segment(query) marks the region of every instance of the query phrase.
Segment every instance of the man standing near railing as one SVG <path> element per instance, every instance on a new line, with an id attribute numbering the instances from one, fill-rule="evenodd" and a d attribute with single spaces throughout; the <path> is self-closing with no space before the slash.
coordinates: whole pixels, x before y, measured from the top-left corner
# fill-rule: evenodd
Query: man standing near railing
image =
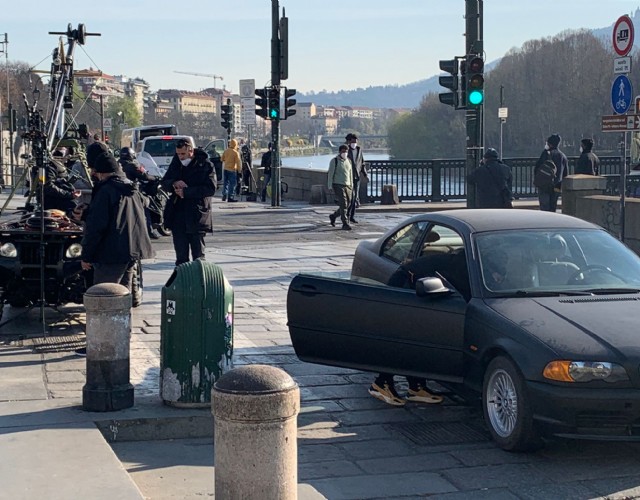
<path id="1" fill-rule="evenodd" d="M 553 134 L 547 139 L 545 149 L 538 160 L 534 169 L 534 183 L 538 188 L 538 193 L 540 210 L 545 211 L 556 212 L 558 196 L 561 192 L 561 185 L 562 181 L 568 174 L 568 161 L 566 156 L 559 148 L 561 137 L 557 134 Z M 548 183 L 535 183 L 538 176 L 536 171 L 540 170 L 544 171 L 549 161 L 555 166 L 555 172 L 550 172 L 550 179 Z"/>
<path id="2" fill-rule="evenodd" d="M 367 179 L 366 164 L 363 157 L 363 153 L 361 148 L 357 143 L 358 139 L 356 134 L 350 133 L 345 137 L 346 143 L 349 147 L 348 152 L 348 158 L 350 161 L 352 166 L 353 178 L 352 197 L 347 216 L 351 223 L 359 223 L 355 218 L 355 212 L 360 202 L 359 196 L 360 182 L 362 178 Z"/>

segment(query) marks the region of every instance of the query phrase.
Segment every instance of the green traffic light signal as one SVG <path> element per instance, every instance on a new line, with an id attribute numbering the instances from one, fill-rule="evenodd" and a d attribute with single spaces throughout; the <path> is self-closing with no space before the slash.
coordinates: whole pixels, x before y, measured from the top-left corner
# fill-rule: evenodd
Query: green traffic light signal
<path id="1" fill-rule="evenodd" d="M 280 88 L 269 88 L 269 118 L 272 120 L 280 120 Z"/>
<path id="2" fill-rule="evenodd" d="M 482 106 L 484 99 L 484 61 L 480 56 L 473 54 L 467 55 L 466 67 L 467 85 L 466 83 L 467 99 L 467 104 L 476 107 Z"/>
<path id="3" fill-rule="evenodd" d="M 480 90 L 473 90 L 469 92 L 468 93 L 467 97 L 469 104 L 475 105 L 477 106 L 482 104 L 483 102 L 483 92 Z"/>

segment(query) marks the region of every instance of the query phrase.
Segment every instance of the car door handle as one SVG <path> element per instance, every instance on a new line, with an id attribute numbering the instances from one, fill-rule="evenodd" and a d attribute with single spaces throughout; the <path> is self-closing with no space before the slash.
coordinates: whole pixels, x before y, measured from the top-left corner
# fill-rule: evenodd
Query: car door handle
<path id="1" fill-rule="evenodd" d="M 308 284 L 302 284 L 301 286 L 300 284 L 298 291 L 304 295 L 311 296 L 316 295 L 320 293 L 315 286 Z"/>

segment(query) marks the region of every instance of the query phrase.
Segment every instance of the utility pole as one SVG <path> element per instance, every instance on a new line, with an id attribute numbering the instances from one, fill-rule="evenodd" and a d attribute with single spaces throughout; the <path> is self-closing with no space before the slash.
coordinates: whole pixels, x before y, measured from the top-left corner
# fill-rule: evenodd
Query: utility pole
<path id="1" fill-rule="evenodd" d="M 468 176 L 479 164 L 484 147 L 483 114 L 484 104 L 466 108 L 466 148 L 465 171 Z M 466 54 L 483 56 L 483 0 L 465 0 L 466 7 L 465 11 L 466 31 Z M 474 186 L 467 184 L 467 208 L 476 208 L 476 199 Z"/>
<path id="2" fill-rule="evenodd" d="M 4 40 L 1 42 L 3 46 L 2 52 L 3 50 L 5 57 L 6 85 L 7 97 L 7 113 L 9 136 L 9 141 L 10 163 L 9 168 L 11 183 L 14 184 L 14 173 L 15 175 L 14 158 L 13 141 L 12 124 L 13 118 L 12 113 L 12 109 L 10 97 L 10 84 L 8 58 L 8 34 L 4 32 Z M 2 161 L 4 157 L 4 150 L 0 155 L 0 169 L 4 171 L 4 165 Z M 0 124 L 0 139 L 2 138 L 2 128 Z M 0 140 L 0 149 L 5 149 L 1 147 L 2 141 Z M 4 184 L 4 177 L 1 183 Z M 0 117 L 0 123 L 1 121 L 1 115 Z"/>
<path id="3" fill-rule="evenodd" d="M 102 93 L 99 94 L 100 107 L 101 129 L 101 141 L 104 142 L 105 140 L 104 119 L 104 97 Z"/>
<path id="4" fill-rule="evenodd" d="M 272 163 L 271 192 L 271 207 L 277 207 L 281 206 L 281 169 L 280 149 L 279 140 L 280 142 L 279 112 L 278 117 L 271 120 L 271 140 L 273 148 L 271 157 Z M 271 51 L 271 88 L 280 91 L 281 77 L 281 48 L 279 32 L 280 23 L 279 4 L 279 0 L 272 0 L 272 28 Z"/>

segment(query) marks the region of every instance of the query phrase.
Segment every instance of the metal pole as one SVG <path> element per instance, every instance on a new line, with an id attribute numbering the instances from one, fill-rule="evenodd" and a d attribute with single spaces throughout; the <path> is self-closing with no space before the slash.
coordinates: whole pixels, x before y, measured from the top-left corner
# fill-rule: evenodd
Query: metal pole
<path id="1" fill-rule="evenodd" d="M 2 119 L 2 98 L 0 95 L 0 176 L 2 176 L 2 181 L 1 183 L 3 187 L 6 186 L 5 182 L 7 178 L 5 170 L 4 157 L 4 137 Z M 13 182 L 12 178 L 10 182 Z"/>
<path id="2" fill-rule="evenodd" d="M 627 164 L 626 160 L 627 140 L 627 136 L 628 132 L 623 132 L 623 140 L 621 143 L 621 166 L 620 173 L 621 171 L 620 182 L 620 239 L 623 243 L 625 239 L 625 218 L 626 208 L 625 210 L 626 202 L 626 180 Z"/>
<path id="3" fill-rule="evenodd" d="M 483 136 L 482 125 L 484 104 L 474 109 L 467 108 L 466 113 L 466 129 L 467 141 L 465 167 L 465 173 L 468 175 L 478 166 L 483 148 Z M 466 22 L 466 54 L 483 54 L 482 30 L 482 0 L 466 0 L 465 18 Z M 475 187 L 467 182 L 467 208 L 475 208 L 476 204 Z"/>
<path id="4" fill-rule="evenodd" d="M 500 159 L 502 162 L 503 156 L 503 132 L 504 118 L 500 118 Z M 502 84 L 500 87 L 500 108 L 503 108 L 504 100 L 504 87 Z"/>
<path id="5" fill-rule="evenodd" d="M 281 172 L 280 168 L 281 164 L 279 138 L 280 140 L 279 119 L 271 119 L 271 140 L 273 147 L 272 153 L 271 204 L 272 208 L 281 206 L 281 192 L 280 188 L 281 180 Z M 280 50 L 279 27 L 279 0 L 272 0 L 272 28 L 271 51 L 271 80 L 272 88 L 280 89 Z"/>
<path id="6" fill-rule="evenodd" d="M 104 103 L 103 94 L 99 95 L 100 104 L 100 108 L 101 126 L 101 139 L 104 143 L 105 139 L 104 122 Z"/>

